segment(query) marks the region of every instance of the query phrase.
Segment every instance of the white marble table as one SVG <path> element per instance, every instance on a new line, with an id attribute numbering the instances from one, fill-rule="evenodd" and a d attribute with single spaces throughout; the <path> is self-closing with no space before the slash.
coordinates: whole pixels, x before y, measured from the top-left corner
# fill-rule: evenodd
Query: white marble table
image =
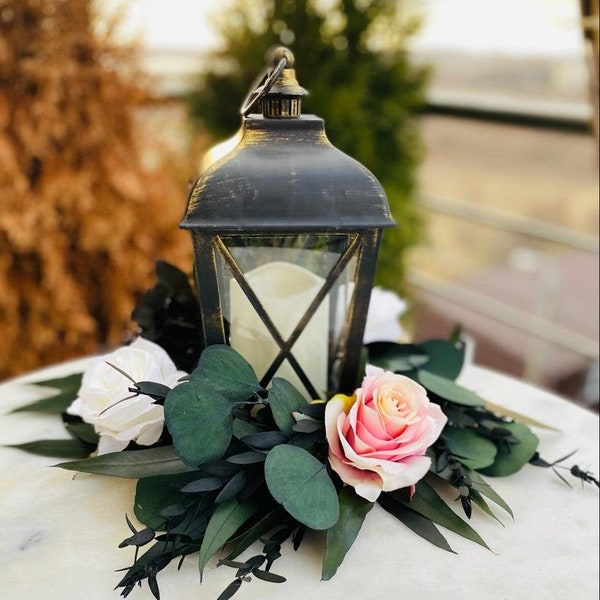
<path id="1" fill-rule="evenodd" d="M 502 514 L 504 526 L 475 512 L 471 523 L 493 549 L 493 553 L 444 531 L 456 555 L 434 548 L 376 506 L 367 517 L 360 536 L 332 581 L 320 582 L 321 538 L 315 535 L 304 542 L 298 552 L 284 546 L 284 556 L 276 562 L 273 570 L 287 577 L 286 584 L 270 584 L 255 579 L 234 595 L 235 600 L 308 600 L 397 600 L 455 599 L 466 600 L 591 600 L 599 597 L 599 493 L 593 486 L 567 488 L 550 470 L 528 466 L 517 475 L 491 482 L 513 509 L 515 521 Z M 123 516 L 132 510 L 134 481 L 75 473 L 50 467 L 58 461 L 0 446 L 0 600 L 74 599 L 111 600 L 120 597 L 113 589 L 120 576 L 115 570 L 129 565 L 132 550 L 116 548 L 129 533 Z M 460 382 L 492 401 L 561 430 L 535 429 L 541 440 L 540 452 L 549 461 L 579 449 L 574 459 L 580 467 L 598 473 L 599 416 L 546 392 L 485 369 L 469 365 Z M 40 389 L 26 383 L 81 371 L 85 361 L 74 361 L 0 384 L 0 445 L 66 436 L 57 417 L 28 413 L 7 414 L 14 408 L 40 398 Z M 179 573 L 172 564 L 158 576 L 162 600 L 215 599 L 233 578 L 232 568 L 209 566 L 200 586 L 195 556 L 187 557 Z M 152 596 L 145 585 L 132 591 L 130 599 L 148 599 Z"/>

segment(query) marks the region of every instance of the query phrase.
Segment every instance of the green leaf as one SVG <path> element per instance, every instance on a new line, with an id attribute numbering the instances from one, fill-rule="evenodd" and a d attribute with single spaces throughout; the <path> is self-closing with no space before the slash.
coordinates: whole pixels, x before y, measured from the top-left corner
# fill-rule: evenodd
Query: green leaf
<path id="1" fill-rule="evenodd" d="M 411 371 L 428 363 L 430 359 L 426 352 L 419 346 L 412 344 L 399 344 L 392 342 L 374 342 L 366 345 L 368 356 L 367 362 L 389 371 L 396 372 L 404 372 Z"/>
<path id="2" fill-rule="evenodd" d="M 175 294 L 179 293 L 188 294 L 192 293 L 192 289 L 190 285 L 189 280 L 186 274 L 178 268 L 164 261 L 156 261 L 155 268 L 156 279 L 160 282 L 167 284 Z"/>
<path id="3" fill-rule="evenodd" d="M 307 404 L 307 402 L 303 395 L 290 383 L 284 379 L 276 377 L 273 380 L 268 396 L 274 420 L 278 428 L 284 433 L 290 434 L 295 423 L 292 413 Z"/>
<path id="4" fill-rule="evenodd" d="M 422 480 L 417 483 L 413 498 L 409 501 L 408 494 L 406 489 L 389 492 L 393 499 L 407 507 L 417 512 L 423 516 L 465 538 L 489 549 L 487 545 L 477 532 L 452 510 L 437 493 L 434 489 Z"/>
<path id="5" fill-rule="evenodd" d="M 98 445 L 99 437 L 92 425 L 84 422 L 78 417 L 71 415 L 63 414 L 63 423 L 66 430 L 70 435 L 84 443 L 95 448 Z"/>
<path id="6" fill-rule="evenodd" d="M 54 466 L 69 470 L 136 479 L 151 476 L 181 473 L 192 470 L 182 462 L 172 446 L 126 451 L 101 455 L 83 460 L 61 463 Z"/>
<path id="7" fill-rule="evenodd" d="M 429 359 L 426 370 L 437 375 L 453 380 L 458 377 L 463 367 L 465 351 L 465 347 L 463 342 L 456 342 L 451 340 L 433 339 L 417 344 L 428 355 Z"/>
<path id="8" fill-rule="evenodd" d="M 61 458 L 85 458 L 89 456 L 90 452 L 90 448 L 86 445 L 76 439 L 52 439 L 48 440 L 41 440 L 7 446 L 13 448 L 42 456 Z"/>
<path id="9" fill-rule="evenodd" d="M 240 439 L 245 436 L 263 431 L 264 429 L 260 427 L 253 423 L 248 422 L 238 418 L 234 418 L 233 421 L 232 428 L 233 436 L 238 439 Z"/>
<path id="10" fill-rule="evenodd" d="M 484 512 L 501 524 L 503 525 L 500 519 L 496 515 L 491 508 L 481 493 L 475 489 L 471 488 L 469 492 L 469 496 L 474 503 Z"/>
<path id="11" fill-rule="evenodd" d="M 437 375 L 426 370 L 420 369 L 417 375 L 418 381 L 428 390 L 440 397 L 451 402 L 465 406 L 473 407 L 484 406 L 485 400 L 473 392 L 466 389 L 447 378 Z"/>
<path id="12" fill-rule="evenodd" d="M 142 478 L 137 482 L 134 506 L 135 515 L 139 521 L 154 529 L 161 529 L 165 522 L 165 517 L 160 514 L 161 510 L 167 506 L 179 504 L 184 505 L 191 503 L 190 497 L 181 493 L 180 488 L 191 482 L 199 479 L 202 475 L 196 471 L 171 475 L 163 475 Z"/>
<path id="13" fill-rule="evenodd" d="M 388 512 L 394 516 L 410 529 L 425 540 L 438 547 L 449 552 L 455 553 L 450 546 L 447 541 L 432 521 L 413 510 L 396 501 L 387 493 L 382 493 L 377 500 L 380 505 Z"/>
<path id="14" fill-rule="evenodd" d="M 468 470 L 468 473 L 471 479 L 472 484 L 472 488 L 479 492 L 480 494 L 484 495 L 507 512 L 510 516 L 514 518 L 513 512 L 508 504 L 483 478 L 480 474 L 475 471 Z"/>
<path id="15" fill-rule="evenodd" d="M 206 462 L 222 458 L 232 438 L 232 415 L 235 405 L 224 396 L 214 392 L 200 381 L 190 381 L 179 385 L 169 392 L 164 405 L 165 422 L 173 439 L 173 443 L 184 464 L 195 467 Z"/>
<path id="16" fill-rule="evenodd" d="M 308 527 L 316 530 L 327 529 L 333 526 L 339 517 L 339 504 L 337 492 L 323 464 L 308 452 L 300 447 L 282 444 L 272 449 L 268 454 L 265 463 L 265 476 L 267 485 L 271 494 L 276 501 L 283 505 L 289 514 Z"/>
<path id="17" fill-rule="evenodd" d="M 250 364 L 237 352 L 227 345 L 217 345 L 208 346 L 202 353 L 197 367 L 190 375 L 191 381 L 198 380 L 204 382 L 214 391 L 233 401 L 238 402 L 246 401 L 254 394 L 262 389 Z"/>
<path id="18" fill-rule="evenodd" d="M 539 443 L 538 437 L 525 425 L 518 423 L 503 423 L 502 427 L 506 429 L 519 440 L 520 443 L 503 445 L 498 445 L 498 451 L 495 462 L 488 467 L 478 470 L 485 475 L 494 476 L 506 476 L 511 475 L 519 471 L 532 458 L 536 451 Z"/>
<path id="19" fill-rule="evenodd" d="M 332 578 L 357 537 L 367 514 L 374 505 L 356 494 L 351 487 L 344 487 L 339 495 L 340 515 L 336 523 L 326 531 L 326 547 L 322 570 L 322 580 L 328 580 Z"/>
<path id="20" fill-rule="evenodd" d="M 236 498 L 232 498 L 216 506 L 216 508 L 210 519 L 200 547 L 198 562 L 200 574 L 202 574 L 204 568 L 210 559 L 258 509 L 258 506 L 252 504 L 240 503 Z"/>
<path id="21" fill-rule="evenodd" d="M 287 581 L 285 577 L 271 572 L 256 568 L 251 571 L 257 578 L 271 583 L 283 583 Z"/>
<path id="22" fill-rule="evenodd" d="M 470 468 L 477 469 L 489 466 L 494 462 L 497 452 L 497 447 L 491 440 L 483 437 L 473 430 L 446 426 L 441 437 L 445 441 L 449 451 L 459 459 L 461 463 Z"/>
<path id="23" fill-rule="evenodd" d="M 487 514 L 503 525 L 499 518 L 495 514 L 485 500 L 480 492 L 476 489 L 475 485 L 472 484 L 469 490 L 469 496 L 478 507 Z M 447 478 L 431 471 L 425 477 L 427 482 L 431 484 L 434 488 L 443 485 L 451 487 L 458 490 L 460 484 L 452 481 L 453 475 L 449 474 Z M 465 471 L 469 473 L 476 473 L 466 468 Z M 484 481 L 479 475 L 480 480 Z"/>
<path id="24" fill-rule="evenodd" d="M 287 443 L 289 440 L 289 436 L 280 431 L 262 431 L 260 432 L 251 434 L 243 437 L 240 441 L 244 443 L 247 446 L 260 451 L 269 450 L 278 445 Z"/>
<path id="25" fill-rule="evenodd" d="M 253 544 L 257 540 L 274 528 L 281 525 L 284 520 L 283 512 L 280 509 L 271 511 L 266 514 L 257 522 L 235 539 L 230 541 L 235 542 L 235 546 L 227 556 L 227 559 L 232 559 L 238 556 Z"/>
<path id="26" fill-rule="evenodd" d="M 59 414 L 65 412 L 70 405 L 76 398 L 81 385 L 82 373 L 76 373 L 62 378 L 33 382 L 33 385 L 57 389 L 59 392 L 51 396 L 17 408 L 11 412 L 40 412 L 50 414 Z"/>

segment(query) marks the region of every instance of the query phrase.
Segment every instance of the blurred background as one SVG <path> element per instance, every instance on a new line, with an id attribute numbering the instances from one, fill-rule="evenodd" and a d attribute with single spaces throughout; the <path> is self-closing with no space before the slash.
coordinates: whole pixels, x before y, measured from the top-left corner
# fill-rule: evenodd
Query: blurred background
<path id="1" fill-rule="evenodd" d="M 382 181 L 399 226 L 385 236 L 377 283 L 400 293 L 410 307 L 402 319 L 406 340 L 448 336 L 458 323 L 468 337 L 475 361 L 549 388 L 588 407 L 598 408 L 598 0 L 506 0 L 500 4 L 465 0 L 211 0 L 0 0 L 0 379 L 68 358 L 97 352 L 120 344 L 135 329 L 129 317 L 136 301 L 153 280 L 154 261 L 161 258 L 191 272 L 192 248 L 187 234 L 179 230 L 188 182 L 198 176 L 206 150 L 235 133 L 239 125 L 238 108 L 274 44 L 288 45 L 295 54 L 299 82 L 310 91 L 302 110 L 324 117 L 331 142 L 366 165 Z"/>

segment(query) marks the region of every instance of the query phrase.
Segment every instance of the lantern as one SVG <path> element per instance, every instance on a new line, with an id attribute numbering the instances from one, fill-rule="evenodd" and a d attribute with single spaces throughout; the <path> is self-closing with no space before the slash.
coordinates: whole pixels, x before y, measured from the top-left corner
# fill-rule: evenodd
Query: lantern
<path id="1" fill-rule="evenodd" d="M 384 190 L 372 174 L 363 166 L 332 146 L 326 137 L 323 120 L 312 115 L 300 115 L 301 97 L 307 93 L 296 81 L 291 52 L 279 48 L 271 70 L 243 104 L 241 137 L 234 149 L 210 166 L 200 177 L 190 193 L 182 227 L 191 231 L 195 255 L 195 271 L 206 344 L 230 344 L 253 366 L 264 387 L 276 376 L 285 377 L 309 398 L 326 398 L 331 391 L 351 392 L 355 386 L 360 362 L 363 336 L 382 229 L 393 224 Z M 252 113 L 260 105 L 263 114 Z"/>

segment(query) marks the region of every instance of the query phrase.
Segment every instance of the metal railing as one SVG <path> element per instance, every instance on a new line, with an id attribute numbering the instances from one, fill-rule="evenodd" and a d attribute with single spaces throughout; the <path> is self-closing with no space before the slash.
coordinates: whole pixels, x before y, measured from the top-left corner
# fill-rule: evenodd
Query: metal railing
<path id="1" fill-rule="evenodd" d="M 545 309 L 555 304 L 553 298 L 560 288 L 560 276 L 554 272 L 549 285 L 543 290 L 545 302 L 537 308 L 538 312 L 533 314 L 466 287 L 428 274 L 420 270 L 408 269 L 406 281 L 417 289 L 484 316 L 517 329 L 531 336 L 533 340 L 538 340 L 536 352 L 529 352 L 523 357 L 525 378 L 535 383 L 541 383 L 541 373 L 544 353 L 549 343 L 572 351 L 597 363 L 600 356 L 599 342 L 550 320 L 554 311 Z M 572 249 L 599 254 L 599 241 L 597 237 L 539 221 L 459 200 L 429 195 L 421 195 L 418 199 L 418 204 L 426 209 L 472 222 L 495 229 L 561 245 Z"/>

